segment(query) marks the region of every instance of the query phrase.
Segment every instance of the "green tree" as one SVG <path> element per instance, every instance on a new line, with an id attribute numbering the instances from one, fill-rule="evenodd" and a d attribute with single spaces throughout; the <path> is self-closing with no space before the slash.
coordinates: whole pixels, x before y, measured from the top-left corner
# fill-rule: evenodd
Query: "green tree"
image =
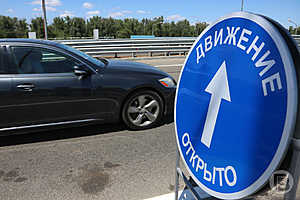
<path id="1" fill-rule="evenodd" d="M 100 30 L 101 24 L 101 17 L 98 16 L 94 16 L 88 20 L 87 23 L 87 28 L 88 36 L 92 36 L 93 35 L 93 31 L 94 29 L 98 29 L 100 32 L 99 28 Z"/>
<path id="2" fill-rule="evenodd" d="M 159 17 L 154 18 L 154 20 L 152 22 L 153 34 L 156 36 L 161 37 L 163 33 L 163 28 L 162 28 L 163 26 L 162 25 L 164 20 L 163 16 Z"/>
<path id="3" fill-rule="evenodd" d="M 32 32 L 36 32 L 37 39 L 38 38 L 43 38 L 45 37 L 44 30 L 43 20 L 42 17 L 38 17 L 36 18 L 31 20 L 30 29 Z"/>
<path id="4" fill-rule="evenodd" d="M 169 34 L 168 36 L 171 37 L 179 36 L 177 34 L 177 27 L 174 21 L 172 21 L 170 25 Z"/>
<path id="5" fill-rule="evenodd" d="M 163 23 L 162 26 L 162 36 L 165 37 L 169 37 L 170 36 L 171 26 L 171 25 L 168 21 L 167 23 Z"/>
<path id="6" fill-rule="evenodd" d="M 6 38 L 10 36 L 10 34 L 14 32 L 15 26 L 13 21 L 10 17 L 4 16 L 0 16 L 0 37 L 2 38 Z"/>
<path id="7" fill-rule="evenodd" d="M 193 36 L 193 34 L 189 21 L 185 19 L 186 20 L 178 21 L 176 24 L 177 27 L 176 30 L 177 28 L 176 33 L 177 35 L 175 36 L 180 37 L 185 37 L 183 36 L 188 37 Z"/>
<path id="8" fill-rule="evenodd" d="M 129 38 L 132 34 L 131 30 L 127 28 L 122 28 L 124 29 L 119 29 L 121 30 L 117 31 L 117 37 L 120 38 Z"/>
<path id="9" fill-rule="evenodd" d="M 0 37 L 5 38 L 11 38 L 22 37 L 26 37 L 26 36 L 28 32 L 28 24 L 27 24 L 25 19 L 18 20 L 17 18 L 13 18 L 6 16 L 0 16 Z"/>
<path id="10" fill-rule="evenodd" d="M 26 19 L 20 19 L 22 20 L 17 20 L 16 29 L 16 36 L 19 38 L 23 38 L 27 37 L 28 33 L 28 25 L 26 21 Z"/>
<path id="11" fill-rule="evenodd" d="M 71 37 L 72 35 L 72 19 L 68 16 L 67 15 L 64 19 L 65 25 L 64 32 L 64 36 L 67 37 Z"/>
<path id="12" fill-rule="evenodd" d="M 86 20 L 84 18 L 74 17 L 72 18 L 68 16 L 66 17 L 55 17 L 52 23 L 48 25 L 48 34 L 49 38 L 55 38 L 66 39 L 72 37 L 93 37 L 93 29 L 99 29 L 99 37 L 128 38 L 132 35 L 152 35 L 152 33 L 158 37 L 184 37 L 197 36 L 206 28 L 208 24 L 204 22 L 198 23 L 192 26 L 187 19 L 176 22 L 164 22 L 163 16 L 150 19 L 145 18 L 141 20 L 130 18 L 123 19 L 103 18 L 98 16 L 94 16 Z M 0 16 L 0 38 L 11 37 L 27 37 L 28 29 L 28 25 L 25 19 L 12 18 L 7 16 Z M 43 20 L 40 16 L 31 20 L 30 27 L 30 31 L 36 32 L 38 38 L 44 38 L 44 31 Z M 290 31 L 293 35 L 296 31 L 290 26 Z M 300 33 L 299 29 L 297 33 Z"/>
<path id="13" fill-rule="evenodd" d="M 89 37 L 93 36 L 93 31 L 94 29 L 98 29 L 99 31 L 99 36 L 102 37 L 109 36 L 109 34 L 113 34 L 114 33 L 110 33 L 111 26 L 113 19 L 102 18 L 98 16 L 94 16 L 88 20 L 87 25 L 87 29 L 88 35 Z"/>
<path id="14" fill-rule="evenodd" d="M 116 38 L 116 37 L 118 30 L 120 27 L 117 26 L 117 20 L 110 17 L 111 18 L 104 18 L 102 19 L 103 23 L 102 29 L 101 33 L 103 34 L 100 36 L 105 37 L 112 37 Z"/>
<path id="15" fill-rule="evenodd" d="M 200 23 L 196 23 L 195 28 L 194 36 L 199 36 L 201 33 L 208 25 L 206 22 L 198 22 Z"/>
<path id="16" fill-rule="evenodd" d="M 65 36 L 65 28 L 66 26 L 64 18 L 59 17 L 55 17 L 53 20 L 53 22 L 49 27 L 49 31 L 50 29 L 53 34 L 54 35 L 50 36 L 48 37 L 55 38 L 63 38 L 64 40 Z"/>
<path id="17" fill-rule="evenodd" d="M 71 19 L 71 28 L 70 33 L 71 37 L 83 37 L 87 35 L 86 23 L 84 19 L 83 18 L 75 17 Z"/>
<path id="18" fill-rule="evenodd" d="M 289 26 L 289 30 L 290 34 L 295 34 L 300 35 L 300 27 L 297 28 L 297 29 L 292 26 Z"/>

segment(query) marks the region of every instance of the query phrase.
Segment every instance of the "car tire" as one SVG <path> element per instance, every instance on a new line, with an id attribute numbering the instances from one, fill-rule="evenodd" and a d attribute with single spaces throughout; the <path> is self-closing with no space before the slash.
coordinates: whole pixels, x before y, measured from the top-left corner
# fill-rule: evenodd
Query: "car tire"
<path id="1" fill-rule="evenodd" d="M 162 118 L 164 108 L 163 101 L 159 94 L 153 91 L 149 90 L 143 91 L 138 91 L 131 95 L 126 101 L 123 107 L 122 113 L 122 117 L 123 121 L 129 129 L 136 130 L 142 130 L 152 128 L 158 125 Z"/>

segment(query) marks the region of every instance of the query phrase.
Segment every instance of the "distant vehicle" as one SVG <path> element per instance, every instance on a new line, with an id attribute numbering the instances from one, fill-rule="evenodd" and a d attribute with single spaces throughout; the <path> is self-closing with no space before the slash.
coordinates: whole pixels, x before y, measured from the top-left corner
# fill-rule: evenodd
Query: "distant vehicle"
<path id="1" fill-rule="evenodd" d="M 165 115 L 172 112 L 176 87 L 176 82 L 171 76 L 154 67 L 140 63 L 103 59 L 96 59 L 66 45 L 48 41 L 24 39 L 1 39 L 0 45 L 0 134 L 6 134 L 36 130 L 47 129 L 54 127 L 81 125 L 93 123 L 102 123 L 122 121 L 131 129 L 138 130 L 150 128 L 158 124 Z"/>

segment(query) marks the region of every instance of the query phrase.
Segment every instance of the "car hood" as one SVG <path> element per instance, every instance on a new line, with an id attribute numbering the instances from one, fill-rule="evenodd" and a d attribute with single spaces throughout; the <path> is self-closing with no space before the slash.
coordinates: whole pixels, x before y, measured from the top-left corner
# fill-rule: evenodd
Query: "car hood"
<path id="1" fill-rule="evenodd" d="M 168 74 L 157 68 L 146 64 L 135 62 L 128 61 L 112 60 L 108 60 L 108 62 L 107 66 L 109 69 L 118 70 L 123 70 L 135 72 L 149 73 L 162 75 L 166 76 L 170 76 Z"/>

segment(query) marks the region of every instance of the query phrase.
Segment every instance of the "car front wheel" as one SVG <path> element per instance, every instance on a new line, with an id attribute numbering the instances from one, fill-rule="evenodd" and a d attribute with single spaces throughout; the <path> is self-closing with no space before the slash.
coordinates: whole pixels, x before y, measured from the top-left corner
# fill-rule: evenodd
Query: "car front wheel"
<path id="1" fill-rule="evenodd" d="M 131 129 L 135 130 L 139 130 L 151 128 L 158 124 L 163 114 L 163 103 L 162 99 L 157 93 L 153 91 L 148 90 L 146 91 L 140 91 L 135 93 L 129 97 L 129 98 L 124 105 L 122 113 L 122 117 L 125 124 Z"/>

